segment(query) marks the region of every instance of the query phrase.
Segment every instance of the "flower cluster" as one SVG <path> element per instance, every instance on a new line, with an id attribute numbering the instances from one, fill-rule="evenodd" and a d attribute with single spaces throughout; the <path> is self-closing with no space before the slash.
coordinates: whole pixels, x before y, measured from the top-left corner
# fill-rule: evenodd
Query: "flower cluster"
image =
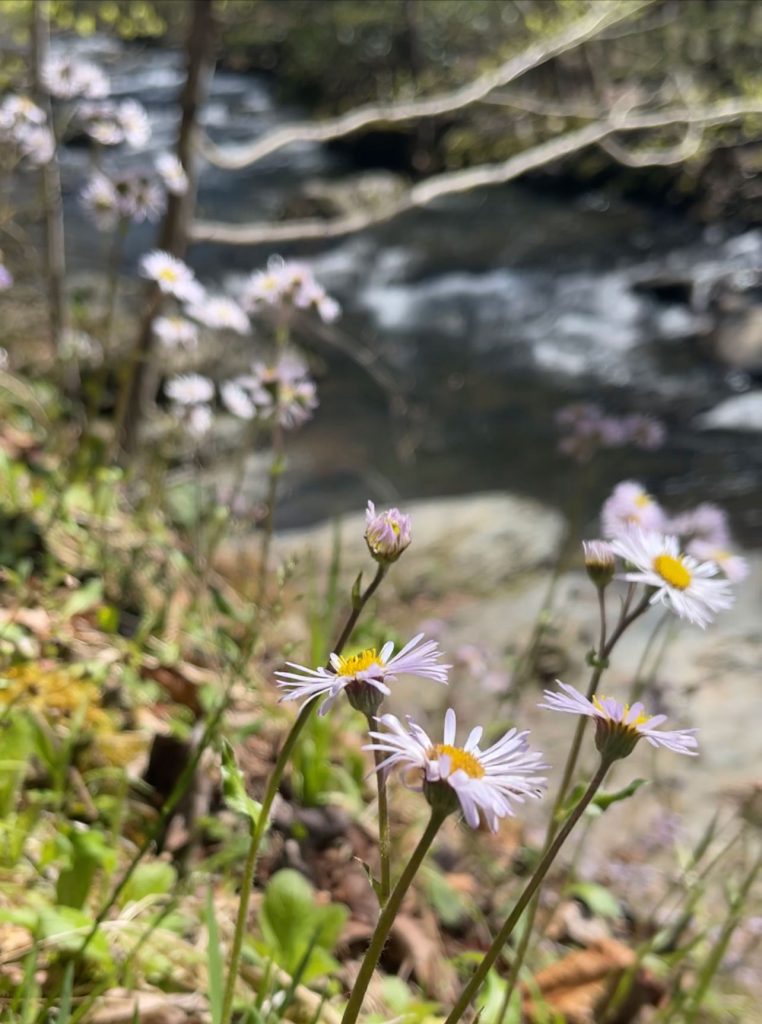
<path id="1" fill-rule="evenodd" d="M 285 261 L 277 257 L 272 257 L 266 270 L 255 272 L 249 279 L 244 288 L 243 301 L 246 308 L 251 312 L 269 308 L 276 309 L 292 308 L 305 310 L 314 309 L 325 323 L 332 323 L 341 315 L 341 309 L 337 301 L 326 293 L 325 289 L 317 282 L 310 268 L 305 264 L 294 261 Z"/>
<path id="2" fill-rule="evenodd" d="M 176 375 L 168 380 L 164 388 L 166 394 L 172 403 L 170 409 L 173 416 L 187 428 L 189 434 L 196 439 L 203 437 L 210 429 L 213 417 L 211 403 L 214 397 L 214 385 L 208 378 L 196 373 Z"/>
<path id="3" fill-rule="evenodd" d="M 111 177 L 100 171 L 94 172 L 80 193 L 80 203 L 100 231 L 112 231 L 121 223 L 129 222 L 140 223 L 145 221 L 156 222 L 166 207 L 166 193 L 160 181 L 153 175 L 132 169 Z"/>
<path id="4" fill-rule="evenodd" d="M 563 436 L 559 442 L 559 450 L 581 462 L 588 461 L 601 449 L 622 447 L 630 445 L 647 450 L 657 449 L 663 444 L 666 432 L 662 423 L 653 417 L 639 413 L 618 417 L 606 415 L 601 407 L 592 403 L 575 403 L 560 409 L 556 416 L 556 423 L 563 432 Z"/>
<path id="5" fill-rule="evenodd" d="M 0 105 L 0 140 L 14 147 L 20 158 L 27 158 L 33 164 L 39 166 L 49 163 L 55 152 L 55 141 L 44 111 L 28 97 L 12 94 L 5 97 Z"/>
<path id="6" fill-rule="evenodd" d="M 223 401 L 230 412 L 239 419 L 250 420 L 257 418 L 278 422 L 285 430 L 300 426 L 310 418 L 318 404 L 316 385 L 309 375 L 307 367 L 303 360 L 293 352 L 285 351 L 273 363 L 255 362 L 250 373 L 241 375 L 228 381 L 221 389 Z"/>
<path id="7" fill-rule="evenodd" d="M 731 606 L 733 598 L 730 584 L 741 582 L 748 573 L 747 561 L 734 552 L 726 514 L 717 506 L 707 503 L 672 518 L 638 482 L 624 481 L 616 486 L 601 510 L 601 532 L 608 542 L 596 542 L 597 548 L 593 553 L 592 542 L 585 543 L 585 560 L 589 573 L 591 561 L 609 565 L 614 554 L 625 562 L 626 570 L 620 578 L 653 588 L 652 602 L 666 602 L 679 616 L 704 627 L 715 613 Z M 607 543 L 605 557 L 600 546 Z"/>
<path id="8" fill-rule="evenodd" d="M 62 55 L 49 55 L 42 64 L 40 76 L 42 86 L 51 97 L 62 100 L 69 100 L 82 98 L 90 100 L 105 99 L 110 93 L 111 89 L 108 77 L 101 68 L 88 60 Z"/>

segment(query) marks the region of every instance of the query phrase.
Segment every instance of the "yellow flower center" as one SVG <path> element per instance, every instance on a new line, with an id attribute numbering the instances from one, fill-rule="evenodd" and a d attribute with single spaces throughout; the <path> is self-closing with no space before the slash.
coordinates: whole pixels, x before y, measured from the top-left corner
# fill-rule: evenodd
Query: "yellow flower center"
<path id="1" fill-rule="evenodd" d="M 634 719 L 627 722 L 626 727 L 631 728 L 647 723 L 653 716 L 642 713 Z M 603 704 L 608 698 L 606 695 L 593 695 L 592 702 L 597 710 L 607 714 Z M 623 707 L 623 717 L 627 717 L 630 711 L 630 705 L 626 703 Z"/>
<path id="2" fill-rule="evenodd" d="M 430 753 L 439 757 L 446 755 L 451 759 L 451 771 L 463 770 L 471 778 L 477 779 L 485 776 L 485 770 L 476 757 L 464 750 L 448 744 L 436 744 Z"/>
<path id="3" fill-rule="evenodd" d="M 356 654 L 346 657 L 339 657 L 339 667 L 338 674 L 342 676 L 353 676 L 362 671 L 366 670 L 374 665 L 381 666 L 381 662 L 376 648 L 368 648 Z"/>
<path id="4" fill-rule="evenodd" d="M 657 574 L 670 585 L 680 590 L 684 590 L 691 584 L 692 575 L 681 559 L 667 554 L 660 554 L 653 560 L 653 567 Z"/>
<path id="5" fill-rule="evenodd" d="M 169 283 L 173 283 L 178 279 L 178 275 L 175 269 L 171 267 L 163 267 L 158 275 L 160 279 Z"/>
<path id="6" fill-rule="evenodd" d="M 635 505 L 639 508 L 646 508 L 652 503 L 652 499 L 650 495 L 644 492 L 639 495 L 635 498 Z"/>

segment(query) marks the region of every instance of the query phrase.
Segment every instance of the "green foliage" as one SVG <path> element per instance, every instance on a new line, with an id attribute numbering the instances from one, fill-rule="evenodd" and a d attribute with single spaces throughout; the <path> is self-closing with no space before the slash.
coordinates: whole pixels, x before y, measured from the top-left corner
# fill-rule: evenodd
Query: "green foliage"
<path id="1" fill-rule="evenodd" d="M 266 888 L 262 904 L 260 923 L 266 948 L 277 964 L 293 975 L 299 970 L 305 982 L 324 974 L 329 974 L 338 967 L 331 954 L 348 914 L 347 908 L 338 904 L 321 904 L 316 901 L 314 890 L 304 876 L 291 869 L 284 869 L 272 876 Z"/>
<path id="2" fill-rule="evenodd" d="M 223 796 L 228 807 L 237 813 L 243 815 L 249 819 L 252 827 L 256 826 L 261 810 L 261 804 L 249 797 L 247 793 L 245 780 L 237 764 L 233 748 L 227 740 L 223 738 L 221 768 Z"/>

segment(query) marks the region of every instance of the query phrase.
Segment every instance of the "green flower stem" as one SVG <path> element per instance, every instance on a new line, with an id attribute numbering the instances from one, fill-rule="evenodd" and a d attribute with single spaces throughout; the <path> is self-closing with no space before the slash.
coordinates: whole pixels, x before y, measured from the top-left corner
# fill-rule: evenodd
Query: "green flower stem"
<path id="1" fill-rule="evenodd" d="M 269 815 L 285 769 L 298 739 L 313 712 L 315 700 L 305 703 L 291 727 L 277 758 L 265 790 L 256 824 L 252 826 L 249 846 L 242 875 L 241 890 L 225 989 L 220 1024 L 228 1024 L 232 1011 L 235 988 L 248 916 L 249 905 L 259 849 L 269 821 Z M 350 637 L 363 609 L 378 588 L 386 573 L 388 566 L 379 563 L 375 576 L 368 586 L 353 603 L 351 612 L 332 653 L 340 654 Z"/>
<path id="2" fill-rule="evenodd" d="M 602 758 L 596 771 L 583 795 L 545 852 L 532 877 L 471 978 L 465 987 L 454 1007 L 446 1019 L 445 1024 L 457 1024 L 472 1000 L 479 990 L 512 933 L 521 916 L 540 886 L 564 843 L 600 787 L 613 761 Z M 345 1020 L 342 1024 L 352 1024 Z"/>
<path id="3" fill-rule="evenodd" d="M 596 653 L 596 664 L 590 678 L 586 695 L 588 700 L 592 699 L 608 664 L 608 660 L 616 644 L 628 626 L 648 609 L 649 593 L 644 594 L 640 602 L 630 611 L 633 588 L 629 587 L 618 621 L 610 637 L 607 636 L 605 593 L 604 588 L 598 588 L 598 600 L 600 623 L 600 636 L 598 649 Z M 569 790 L 577 764 L 581 747 L 588 721 L 588 717 L 580 716 L 564 768 L 562 779 L 552 809 L 545 839 L 544 852 L 547 851 L 556 831 L 559 813 Z M 539 895 L 531 902 L 506 982 L 506 991 L 496 1024 L 502 1024 L 508 1009 L 529 945 L 539 904 Z"/>
<path id="4" fill-rule="evenodd" d="M 355 982 L 342 1019 L 342 1024 L 354 1024 L 358 1017 L 368 987 L 379 960 L 390 931 L 403 900 L 435 837 L 447 815 L 446 811 L 433 808 L 428 824 L 402 874 L 381 911 L 378 921 Z"/>
<path id="5" fill-rule="evenodd" d="M 380 868 L 379 902 L 382 907 L 386 904 L 391 892 L 391 848 L 390 827 L 388 810 L 386 770 L 379 767 L 385 758 L 384 752 L 376 750 L 374 756 L 376 771 L 378 802 L 378 817 Z M 374 730 L 376 722 L 373 716 L 368 714 L 367 718 L 369 730 Z"/>

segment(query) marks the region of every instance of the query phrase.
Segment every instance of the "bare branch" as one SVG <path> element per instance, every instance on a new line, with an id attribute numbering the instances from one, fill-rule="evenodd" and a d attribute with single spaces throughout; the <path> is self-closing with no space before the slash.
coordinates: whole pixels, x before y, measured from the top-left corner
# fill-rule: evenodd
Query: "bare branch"
<path id="1" fill-rule="evenodd" d="M 495 89 L 508 84 L 531 70 L 597 36 L 605 29 L 636 15 L 652 4 L 654 0 L 625 0 L 617 4 L 609 0 L 593 0 L 592 11 L 549 39 L 543 40 L 461 87 L 452 91 L 405 103 L 393 103 L 363 106 L 339 117 L 316 124 L 305 122 L 278 128 L 250 144 L 233 147 L 218 147 L 207 138 L 202 140 L 202 153 L 210 163 L 225 169 L 234 170 L 248 166 L 281 149 L 295 143 L 323 142 L 342 137 L 372 125 L 401 123 L 416 119 L 436 117 L 462 109 L 484 98 Z"/>
<path id="2" fill-rule="evenodd" d="M 640 168 L 652 166 L 670 166 L 682 163 L 700 153 L 704 138 L 704 132 L 701 126 L 689 125 L 683 139 L 673 147 L 658 147 L 651 149 L 632 150 L 611 137 L 602 139 L 598 145 L 614 159 L 627 167 Z"/>
<path id="3" fill-rule="evenodd" d="M 260 222 L 241 224 L 201 221 L 193 224 L 192 240 L 242 245 L 272 244 L 307 239 L 325 240 L 349 235 L 389 220 L 411 209 L 423 207 L 438 199 L 486 186 L 504 184 L 528 172 L 608 139 L 619 132 L 642 131 L 679 124 L 704 127 L 735 121 L 747 115 L 762 114 L 762 101 L 736 100 L 698 109 L 672 108 L 636 115 L 615 115 L 609 120 L 599 121 L 548 140 L 502 162 L 434 176 L 414 186 L 400 198 L 384 207 L 327 220 L 319 219 L 292 220 L 280 223 Z"/>

